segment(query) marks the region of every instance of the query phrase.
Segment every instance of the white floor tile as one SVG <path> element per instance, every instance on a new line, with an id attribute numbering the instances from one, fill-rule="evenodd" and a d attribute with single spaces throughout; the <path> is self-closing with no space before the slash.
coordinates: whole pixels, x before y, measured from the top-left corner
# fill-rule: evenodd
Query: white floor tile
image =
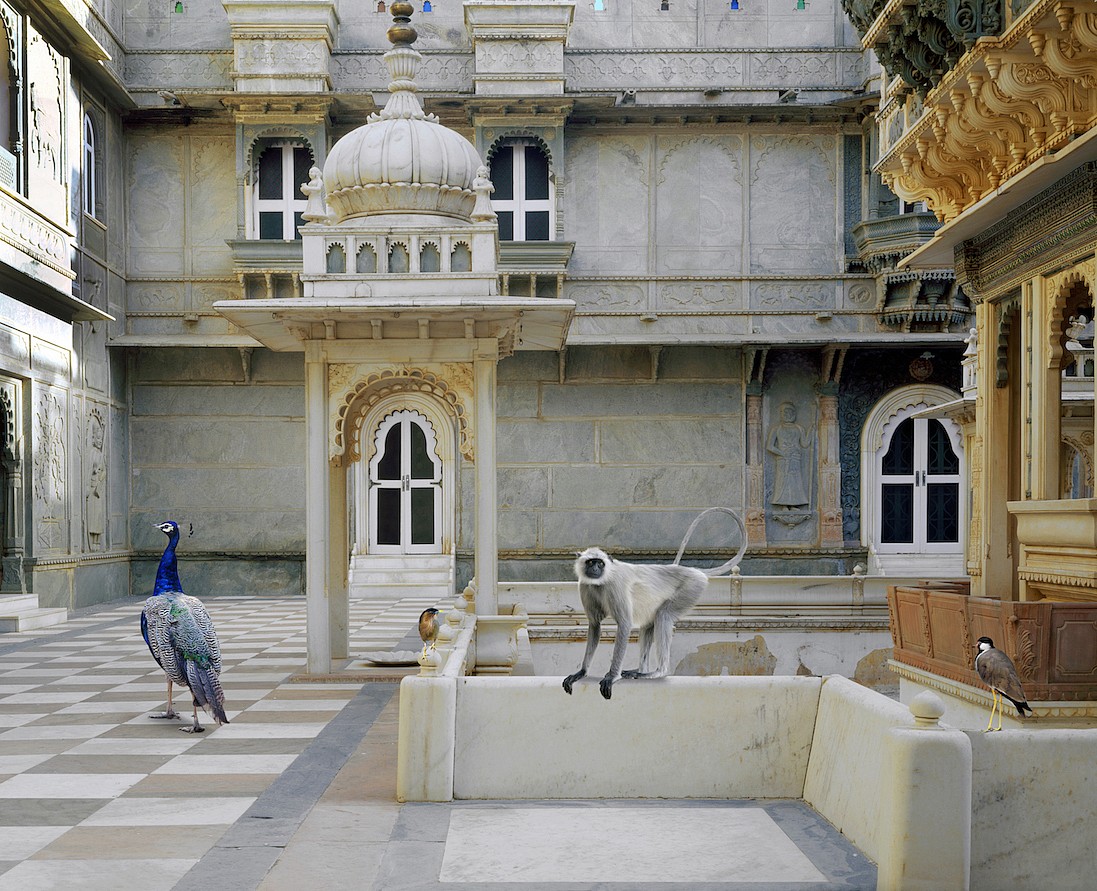
<path id="1" fill-rule="evenodd" d="M 69 830 L 68 826 L 34 826 L 30 827 L 10 826 L 4 828 L 0 835 L 0 861 L 23 860 L 33 855 Z"/>
<path id="2" fill-rule="evenodd" d="M 188 774 L 196 776 L 215 774 L 279 774 L 284 770 L 296 759 L 296 755 L 253 754 L 245 755 L 202 755 L 184 754 L 173 759 L 155 770 L 154 774 Z"/>
<path id="3" fill-rule="evenodd" d="M 55 756 L 47 753 L 43 754 L 0 755 L 0 774 L 17 774 L 27 770 Z M 0 831 L 0 842 L 4 834 L 9 830 L 6 827 Z M 6 859 L 0 855 L 0 860 Z"/>
<path id="4" fill-rule="evenodd" d="M 287 739 L 314 738 L 325 727 L 325 721 L 316 723 L 293 723 L 289 724 L 275 723 L 234 723 L 219 727 L 215 736 L 210 740 L 251 739 L 269 738 L 274 739 Z"/>
<path id="5" fill-rule="evenodd" d="M 761 808 L 560 808 L 494 808 L 458 809 L 452 812 L 440 877 L 440 882 L 613 882 L 617 883 L 696 882 L 824 882 L 828 880 Z"/>
<path id="6" fill-rule="evenodd" d="M 91 739 L 114 728 L 117 724 L 85 724 L 83 725 L 33 725 L 16 727 L 0 733 L 0 742 L 14 740 L 81 739 Z"/>
<path id="7" fill-rule="evenodd" d="M 146 778 L 147 774 L 20 774 L 0 783 L 0 799 L 23 798 L 46 798 L 107 799 L 116 798 L 138 782 Z"/>
<path id="8" fill-rule="evenodd" d="M 26 860 L 0 876 L 0 891 L 56 891 L 63 888 L 78 888 L 82 891 L 117 891 L 121 889 L 140 889 L 144 891 L 170 891 L 197 861 L 177 859 L 122 860 L 59 860 Z"/>
<path id="9" fill-rule="evenodd" d="M 118 737 L 89 739 L 68 750 L 65 755 L 172 755 L 181 754 L 200 742 L 203 737 L 180 733 L 177 737 L 149 738 L 126 738 Z"/>
<path id="10" fill-rule="evenodd" d="M 109 802 L 80 824 L 84 826 L 188 826 L 232 824 L 256 801 L 254 797 L 226 798 L 155 798 L 133 797 L 129 798 L 119 798 Z"/>

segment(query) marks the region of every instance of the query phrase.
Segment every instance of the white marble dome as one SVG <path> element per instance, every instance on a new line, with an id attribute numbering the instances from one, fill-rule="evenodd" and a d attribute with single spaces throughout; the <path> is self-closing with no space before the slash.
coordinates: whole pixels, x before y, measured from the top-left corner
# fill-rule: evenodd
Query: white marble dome
<path id="1" fill-rule="evenodd" d="M 421 56 L 411 45 L 416 36 L 413 29 L 398 20 L 388 34 L 395 46 L 384 56 L 393 78 L 389 86 L 390 97 L 383 111 L 370 117 L 367 123 L 342 137 L 331 149 L 322 172 L 334 224 L 350 218 L 387 214 L 429 214 L 468 221 L 475 205 L 473 181 L 482 162 L 474 146 L 456 131 L 442 125 L 435 116 L 425 114 L 417 99 L 414 78 Z"/>

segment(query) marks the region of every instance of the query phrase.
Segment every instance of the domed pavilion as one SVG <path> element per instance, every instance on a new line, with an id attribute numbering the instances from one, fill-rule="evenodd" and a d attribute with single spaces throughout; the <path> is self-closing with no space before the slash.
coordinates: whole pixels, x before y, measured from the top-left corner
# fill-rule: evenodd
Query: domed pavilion
<path id="1" fill-rule="evenodd" d="M 311 169 L 303 234 L 302 297 L 222 301 L 215 306 L 229 321 L 275 351 L 304 351 L 307 442 L 306 590 L 308 605 L 308 672 L 322 675 L 354 662 L 348 647 L 349 599 L 379 588 L 441 599 L 452 595 L 460 558 L 476 579 L 478 617 L 497 617 L 495 390 L 498 361 L 518 350 L 561 350 L 575 306 L 570 300 L 499 296 L 498 233 L 487 170 L 472 143 L 421 108 L 414 79 L 422 56 L 415 50 L 410 3 L 394 3 L 386 62 L 392 77 L 387 105 L 333 145 L 322 170 Z M 484 634 L 492 621 L 478 622 Z"/>

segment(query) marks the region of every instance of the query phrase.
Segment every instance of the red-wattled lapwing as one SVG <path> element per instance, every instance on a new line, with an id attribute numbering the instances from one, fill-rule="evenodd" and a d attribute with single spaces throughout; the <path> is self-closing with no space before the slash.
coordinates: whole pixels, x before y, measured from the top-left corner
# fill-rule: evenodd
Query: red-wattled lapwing
<path id="1" fill-rule="evenodd" d="M 990 719 L 984 732 L 990 731 L 996 707 L 998 711 L 998 725 L 995 730 L 1002 730 L 1002 698 L 1009 699 L 1017 709 L 1020 716 L 1024 718 L 1026 710 L 1030 715 L 1032 711 L 1027 702 L 1014 663 L 1004 652 L 994 647 L 993 642 L 989 637 L 983 636 L 977 640 L 978 653 L 975 660 L 976 671 L 981 679 L 992 691 L 992 706 Z"/>

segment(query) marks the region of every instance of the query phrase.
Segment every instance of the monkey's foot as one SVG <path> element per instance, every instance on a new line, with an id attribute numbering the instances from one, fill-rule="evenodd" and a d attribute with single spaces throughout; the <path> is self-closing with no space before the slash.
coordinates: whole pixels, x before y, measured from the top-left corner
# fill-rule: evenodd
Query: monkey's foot
<path id="1" fill-rule="evenodd" d="M 164 713 L 150 714 L 148 718 L 155 719 L 175 719 L 180 717 L 170 706 Z"/>
<path id="2" fill-rule="evenodd" d="M 607 700 L 611 699 L 612 693 L 612 686 L 616 679 L 612 675 L 607 675 L 600 681 L 599 688 L 602 696 Z"/>
<path id="3" fill-rule="evenodd" d="M 563 679 L 562 686 L 564 691 L 570 695 L 572 694 L 572 686 L 574 682 L 583 678 L 586 674 L 585 670 L 580 670 L 580 671 L 568 676 Z"/>

